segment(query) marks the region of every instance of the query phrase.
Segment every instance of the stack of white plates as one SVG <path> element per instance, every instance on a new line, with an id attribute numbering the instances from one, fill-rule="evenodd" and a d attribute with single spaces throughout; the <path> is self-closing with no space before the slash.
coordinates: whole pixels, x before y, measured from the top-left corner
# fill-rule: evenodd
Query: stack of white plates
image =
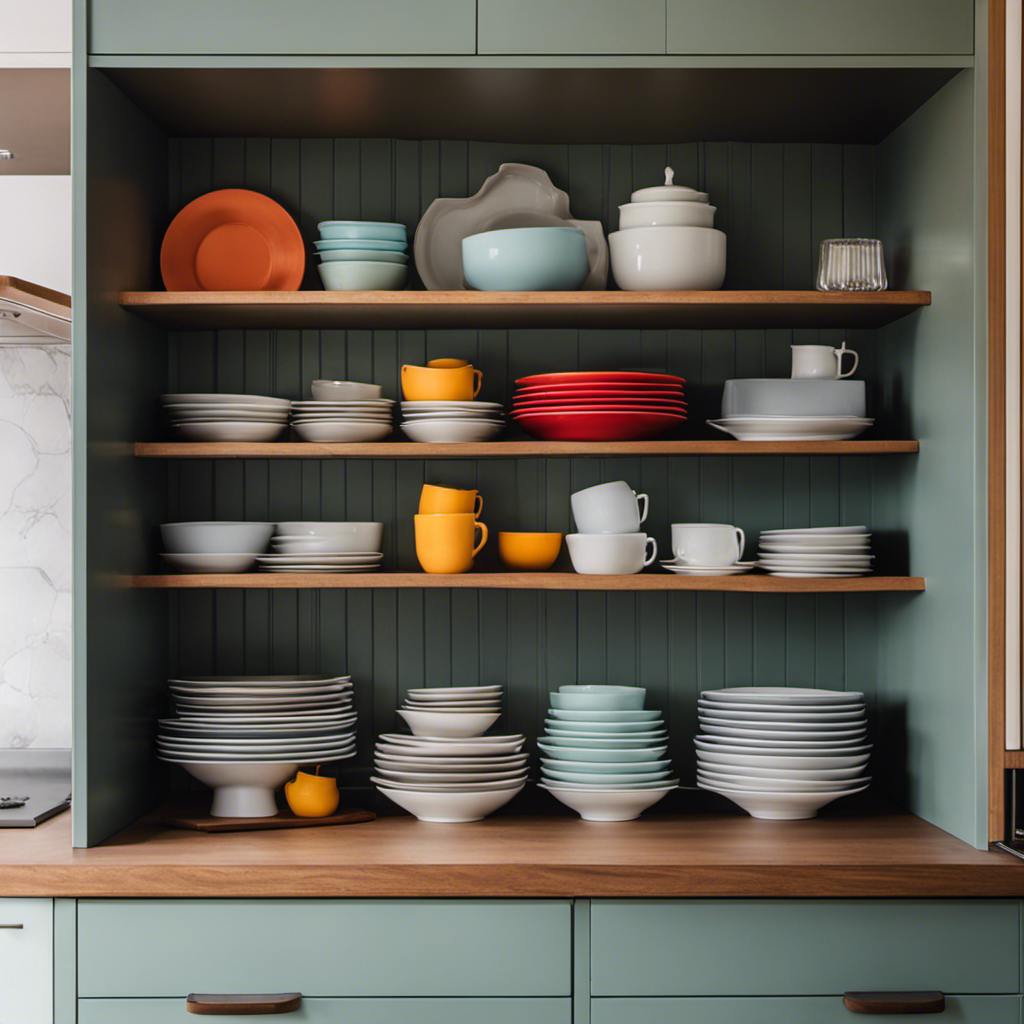
<path id="1" fill-rule="evenodd" d="M 498 720 L 501 713 L 502 688 L 496 685 L 488 686 L 408 690 L 406 701 L 398 711 L 415 736 L 450 739 L 479 737 Z"/>
<path id="2" fill-rule="evenodd" d="M 355 755 L 356 714 L 353 707 L 351 676 L 294 675 L 286 676 L 201 676 L 169 680 L 179 718 L 160 720 L 157 744 L 160 759 L 179 764 L 197 779 L 215 788 L 211 815 L 233 817 L 266 817 L 278 812 L 273 791 L 291 777 L 300 765 L 340 760 Z"/>
<path id="3" fill-rule="evenodd" d="M 187 393 L 161 395 L 161 401 L 166 415 L 176 434 L 186 440 L 216 442 L 253 442 L 276 440 L 286 428 L 291 404 L 288 400 L 256 395 Z"/>
<path id="4" fill-rule="evenodd" d="M 696 737 L 698 786 L 721 793 L 759 819 L 800 819 L 814 817 L 819 809 L 837 799 L 864 790 L 871 779 L 865 774 L 871 746 L 867 741 L 864 699 L 861 693 L 817 689 L 746 687 L 703 692 L 697 706 L 702 733 Z"/>
<path id="5" fill-rule="evenodd" d="M 254 569 L 258 557 L 265 551 L 274 528 L 273 523 L 217 521 L 162 524 L 160 528 L 164 550 L 161 557 L 179 571 L 187 573 L 240 573 Z"/>
<path id="6" fill-rule="evenodd" d="M 381 440 L 389 436 L 393 429 L 392 423 L 394 400 L 380 398 L 367 400 L 311 400 L 295 401 L 291 403 L 292 427 L 302 440 L 310 442 L 367 442 Z"/>
<path id="7" fill-rule="evenodd" d="M 772 575 L 786 577 L 842 577 L 866 575 L 871 572 L 873 556 L 870 551 L 871 535 L 864 526 L 848 526 L 762 531 L 759 542 L 758 565 Z"/>
<path id="8" fill-rule="evenodd" d="M 742 441 L 783 441 L 792 440 L 815 441 L 854 439 L 875 424 L 872 418 L 841 415 L 812 416 L 808 415 L 749 415 L 745 416 L 732 416 L 716 420 L 707 420 L 709 425 Z"/>
<path id="9" fill-rule="evenodd" d="M 403 401 L 401 405 L 402 417 L 401 428 L 408 438 L 415 442 L 442 443 L 460 443 L 489 441 L 498 435 L 505 426 L 503 406 L 499 403 L 471 400 L 467 401 Z"/>
<path id="10" fill-rule="evenodd" d="M 255 560 L 263 571 L 282 573 L 290 572 L 347 574 L 379 571 L 384 557 L 381 550 L 384 526 L 382 522 L 283 522 L 276 524 L 276 531 L 270 541 L 273 554 L 257 555 Z"/>

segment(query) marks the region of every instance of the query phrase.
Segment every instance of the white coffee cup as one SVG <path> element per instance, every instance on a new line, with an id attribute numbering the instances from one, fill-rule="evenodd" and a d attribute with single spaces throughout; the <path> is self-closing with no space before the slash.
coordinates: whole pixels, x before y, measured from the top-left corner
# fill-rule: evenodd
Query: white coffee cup
<path id="1" fill-rule="evenodd" d="M 824 345 L 792 345 L 792 379 L 839 379 L 850 377 L 856 370 L 860 358 L 855 351 L 846 348 L 845 344 L 840 348 Z M 853 356 L 853 364 L 847 372 L 842 372 L 842 360 L 844 355 Z"/>
<path id="2" fill-rule="evenodd" d="M 724 567 L 732 565 L 741 559 L 745 545 L 745 535 L 743 529 L 727 524 L 680 524 L 672 524 L 672 548 L 675 561 L 681 565 L 708 567 Z"/>
<path id="3" fill-rule="evenodd" d="M 654 538 L 641 533 L 625 534 L 570 534 L 565 537 L 573 567 L 578 574 L 626 575 L 639 573 L 644 567 L 651 565 L 657 556 L 657 544 Z"/>
<path id="4" fill-rule="evenodd" d="M 649 508 L 648 495 L 635 493 L 625 481 L 615 481 L 580 490 L 571 495 L 571 503 L 574 519 L 580 534 L 638 534 L 640 525 L 646 520 Z"/>

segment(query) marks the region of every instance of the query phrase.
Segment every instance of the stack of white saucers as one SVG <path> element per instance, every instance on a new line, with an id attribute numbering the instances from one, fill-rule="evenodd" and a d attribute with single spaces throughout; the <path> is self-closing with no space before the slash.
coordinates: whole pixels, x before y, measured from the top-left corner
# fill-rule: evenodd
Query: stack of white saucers
<path id="1" fill-rule="evenodd" d="M 389 436 L 393 429 L 393 400 L 382 398 L 361 400 L 304 400 L 291 402 L 292 426 L 296 433 L 304 442 L 367 442 L 381 440 Z"/>
<path id="2" fill-rule="evenodd" d="M 438 738 L 470 738 L 480 736 L 497 721 L 501 713 L 502 688 L 497 685 L 487 686 L 409 690 L 406 700 L 398 712 L 415 736 Z"/>
<path id="3" fill-rule="evenodd" d="M 866 575 L 871 572 L 873 556 L 870 550 L 871 535 L 863 525 L 763 531 L 760 536 L 758 565 L 772 575 L 784 577 L 842 577 Z"/>
<path id="4" fill-rule="evenodd" d="M 257 560 L 266 549 L 274 528 L 274 523 L 214 521 L 161 524 L 160 529 L 164 550 L 161 557 L 181 573 L 243 573 L 255 568 Z"/>
<path id="5" fill-rule="evenodd" d="M 186 440 L 216 442 L 259 442 L 276 440 L 286 428 L 291 403 L 286 399 L 254 395 L 231 394 L 180 393 L 162 395 L 161 400 L 165 414 L 176 434 Z"/>
<path id="6" fill-rule="evenodd" d="M 402 420 L 400 424 L 402 430 L 413 442 L 444 443 L 460 443 L 489 441 L 498 435 L 504 427 L 505 423 L 503 406 L 499 403 L 469 400 L 465 401 L 405 401 L 401 403 Z"/>
<path id="7" fill-rule="evenodd" d="M 696 737 L 698 786 L 722 794 L 759 819 L 801 819 L 814 817 L 819 809 L 837 799 L 864 790 L 871 779 L 865 772 L 872 745 L 867 742 L 863 693 L 800 688 L 744 687 L 703 692 L 697 706 L 702 734 Z"/>
<path id="8" fill-rule="evenodd" d="M 270 542 L 273 553 L 257 556 L 255 560 L 262 571 L 284 573 L 292 572 L 348 574 L 379 571 L 384 557 L 381 550 L 384 526 L 382 522 L 281 522 L 276 525 L 276 530 Z"/>
<path id="9" fill-rule="evenodd" d="M 843 415 L 735 415 L 717 420 L 710 419 L 706 422 L 716 429 L 729 434 L 741 441 L 820 441 L 853 439 L 874 425 L 874 418 Z"/>
<path id="10" fill-rule="evenodd" d="M 608 685 L 566 685 L 550 694 L 551 704 L 544 739 L 537 742 L 543 752 L 541 787 L 589 821 L 630 821 L 662 799 L 671 790 L 677 787 L 679 780 L 671 777 L 671 761 L 665 758 L 669 737 L 659 711 L 643 709 L 646 690 L 636 687 Z"/>
<path id="11" fill-rule="evenodd" d="M 177 763 L 196 778 L 215 789 L 211 815 L 231 817 L 266 817 L 278 812 L 273 791 L 294 775 L 299 766 L 345 759 L 355 754 L 356 714 L 353 707 L 351 676 L 292 675 L 288 676 L 202 676 L 172 679 L 169 683 L 179 717 L 159 720 L 158 753 L 161 760 Z"/>

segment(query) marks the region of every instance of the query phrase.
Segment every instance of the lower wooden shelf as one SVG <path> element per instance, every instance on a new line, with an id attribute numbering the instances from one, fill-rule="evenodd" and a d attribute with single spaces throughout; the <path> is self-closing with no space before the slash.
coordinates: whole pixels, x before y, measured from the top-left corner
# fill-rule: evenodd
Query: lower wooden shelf
<path id="1" fill-rule="evenodd" d="M 416 572 L 383 572 L 362 574 L 297 573 L 183 574 L 137 575 L 124 578 L 129 587 L 163 589 L 251 588 L 262 589 L 407 589 L 445 588 L 583 591 L 689 591 L 775 593 L 915 592 L 925 590 L 925 578 L 910 576 L 872 576 L 841 578 L 785 578 L 756 574 L 716 577 L 685 577 L 664 573 L 644 573 L 624 576 L 584 575 L 568 572 L 509 573 L 477 572 L 451 575 Z"/>

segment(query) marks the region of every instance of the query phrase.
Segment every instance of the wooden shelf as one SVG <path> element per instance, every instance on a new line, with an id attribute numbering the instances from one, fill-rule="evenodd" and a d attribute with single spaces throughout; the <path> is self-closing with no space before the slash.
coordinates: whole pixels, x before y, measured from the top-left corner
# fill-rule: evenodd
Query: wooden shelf
<path id="1" fill-rule="evenodd" d="M 416 572 L 388 572 L 360 574 L 302 573 L 256 573 L 230 574 L 158 574 L 123 577 L 122 582 L 133 588 L 175 589 L 242 588 L 271 589 L 397 589 L 438 588 L 586 591 L 716 591 L 762 593 L 831 593 L 924 591 L 924 577 L 874 576 L 839 578 L 782 578 L 759 574 L 716 577 L 681 577 L 663 571 L 620 576 L 584 575 L 568 572 L 513 573 L 479 572 L 451 575 Z"/>
<path id="2" fill-rule="evenodd" d="M 462 291 L 328 292 L 200 292 L 131 291 L 119 293 L 121 306 L 150 320 L 172 328 L 335 328 L 389 329 L 554 327 L 635 328 L 878 328 L 931 303 L 930 291 L 893 291 L 866 293 L 824 293 L 813 291 L 626 292 L 608 291 L 514 293 Z"/>
<path id="3" fill-rule="evenodd" d="M 137 442 L 134 455 L 146 458 L 198 459 L 267 458 L 301 459 L 360 458 L 393 459 L 564 457 L 791 455 L 856 455 L 913 454 L 919 452 L 919 441 L 832 441 L 754 442 L 697 440 L 688 441 L 584 442 L 514 441 L 450 444 L 435 444 L 404 442 L 343 443 L 276 442 L 257 443 L 235 442 Z"/>

